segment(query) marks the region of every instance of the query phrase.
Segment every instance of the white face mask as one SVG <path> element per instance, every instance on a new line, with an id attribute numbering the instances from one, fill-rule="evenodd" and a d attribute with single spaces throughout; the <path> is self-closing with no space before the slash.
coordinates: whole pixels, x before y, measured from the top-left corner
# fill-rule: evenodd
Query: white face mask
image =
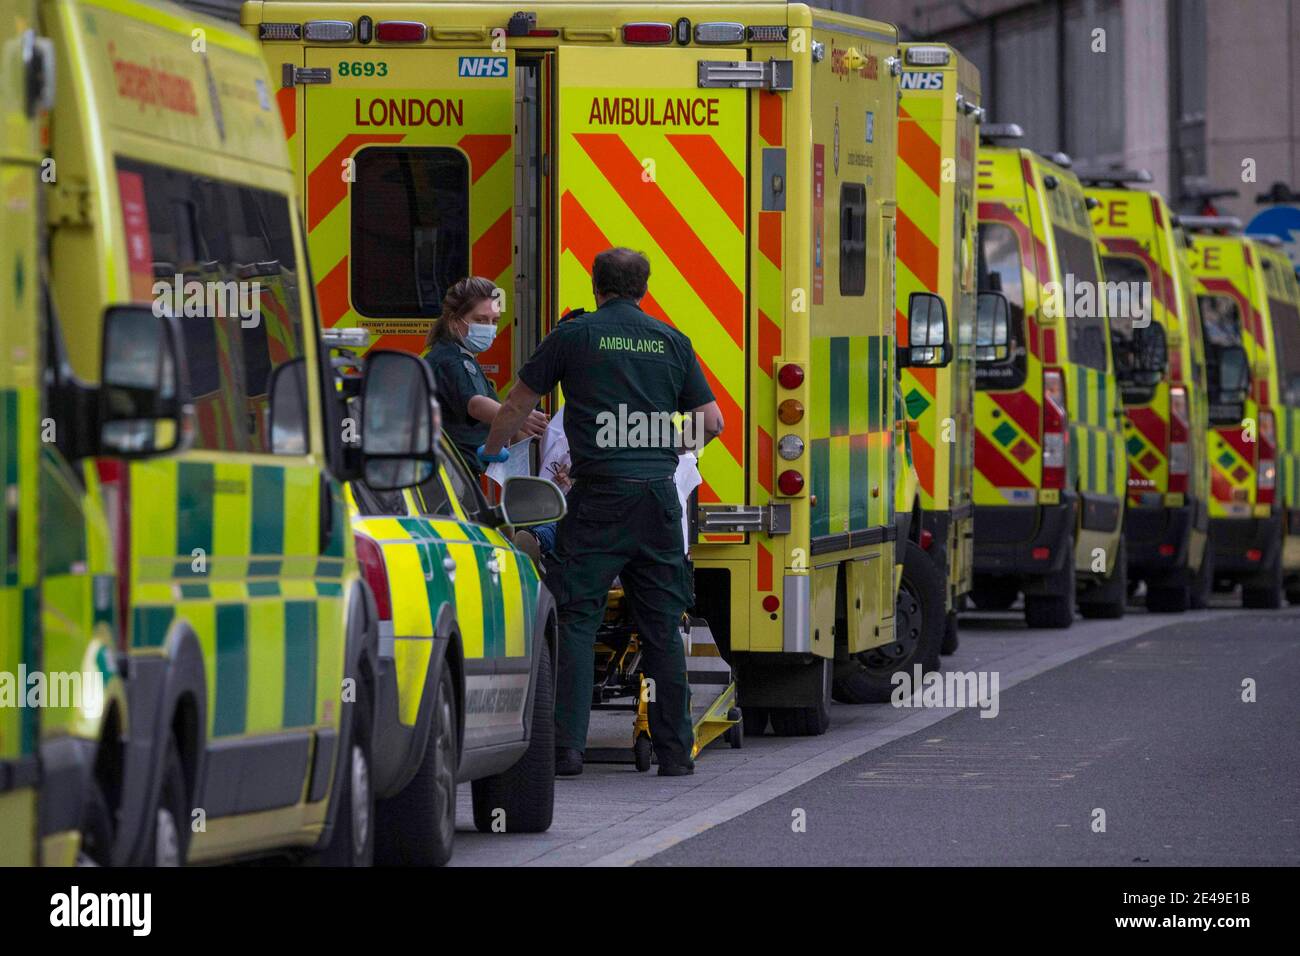
<path id="1" fill-rule="evenodd" d="M 469 323 L 464 340 L 465 347 L 473 353 L 478 354 L 488 349 L 492 344 L 495 338 L 497 330 L 496 325 L 487 323 Z"/>

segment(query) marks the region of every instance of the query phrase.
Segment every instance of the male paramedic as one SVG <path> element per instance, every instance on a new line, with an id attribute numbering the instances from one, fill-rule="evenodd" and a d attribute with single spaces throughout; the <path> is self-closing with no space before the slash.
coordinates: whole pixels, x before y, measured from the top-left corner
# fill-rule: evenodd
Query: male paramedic
<path id="1" fill-rule="evenodd" d="M 651 269 L 645 256 L 624 247 L 598 253 L 591 268 L 597 310 L 561 322 L 545 339 L 519 371 L 516 384 L 498 412 L 479 456 L 486 461 L 500 460 L 503 448 L 542 395 L 561 385 L 565 401 L 564 430 L 570 446 L 572 488 L 546 579 L 558 604 L 560 639 L 556 709 L 556 774 L 566 776 L 581 774 L 593 693 L 595 635 L 604 615 L 610 585 L 619 576 L 641 644 L 646 676 L 654 683 L 648 709 L 651 735 L 661 777 L 693 774 L 693 737 L 684 651 L 679 634 L 680 619 L 692 599 L 692 573 L 684 552 L 681 506 L 674 479 L 680 452 L 699 449 L 723 430 L 723 419 L 687 336 L 639 309 Z M 679 426 L 672 418 L 679 412 L 689 413 Z"/>

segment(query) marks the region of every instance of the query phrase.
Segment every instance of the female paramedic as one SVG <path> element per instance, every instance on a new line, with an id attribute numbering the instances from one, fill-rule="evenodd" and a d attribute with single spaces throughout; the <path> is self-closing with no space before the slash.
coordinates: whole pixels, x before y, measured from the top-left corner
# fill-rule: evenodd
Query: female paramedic
<path id="1" fill-rule="evenodd" d="M 495 337 L 500 313 L 500 301 L 494 284 L 484 277 L 470 276 L 452 285 L 444 296 L 441 313 L 427 334 L 425 359 L 433 372 L 443 429 L 459 450 L 464 461 L 477 475 L 483 468 L 475 451 L 486 439 L 493 419 L 500 406 L 496 391 L 475 357 L 490 347 Z M 535 409 L 525 421 L 516 440 L 545 433 L 549 417 Z"/>

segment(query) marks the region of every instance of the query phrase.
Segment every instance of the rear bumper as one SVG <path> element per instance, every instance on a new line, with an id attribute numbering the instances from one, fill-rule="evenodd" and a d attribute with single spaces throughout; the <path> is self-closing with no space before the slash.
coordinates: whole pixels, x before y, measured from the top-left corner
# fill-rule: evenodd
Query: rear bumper
<path id="1" fill-rule="evenodd" d="M 1210 521 L 1211 541 L 1213 549 L 1215 574 L 1229 576 L 1255 573 L 1271 566 L 1275 560 L 1280 560 L 1280 550 L 1282 546 L 1282 514 L 1273 514 L 1266 518 L 1215 518 Z M 1260 551 L 1259 560 L 1252 561 L 1247 556 L 1250 551 Z"/>
<path id="2" fill-rule="evenodd" d="M 1174 570 L 1189 566 L 1192 533 L 1197 527 L 1201 506 L 1189 504 L 1179 507 L 1127 508 L 1124 521 L 1124 535 L 1129 569 L 1140 574 Z"/>
<path id="3" fill-rule="evenodd" d="M 1073 553 L 1066 551 L 1065 542 L 1073 528 L 1076 509 L 1074 495 L 1062 495 L 1062 503 L 1053 505 L 1019 506 L 975 506 L 974 571 L 980 574 L 1038 576 L 1058 572 L 1073 563 Z"/>

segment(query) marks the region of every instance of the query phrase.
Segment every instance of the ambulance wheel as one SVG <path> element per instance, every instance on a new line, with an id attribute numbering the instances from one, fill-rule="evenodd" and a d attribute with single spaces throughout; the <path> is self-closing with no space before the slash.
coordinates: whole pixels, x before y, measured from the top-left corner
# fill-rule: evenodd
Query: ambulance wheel
<path id="1" fill-rule="evenodd" d="M 454 683 L 449 667 L 444 665 L 432 711 L 432 721 L 421 763 L 414 777 L 400 793 L 376 805 L 376 859 L 382 865 L 443 866 L 450 860 L 454 849 L 458 759 L 458 733 Z"/>
<path id="2" fill-rule="evenodd" d="M 1027 595 L 1024 604 L 1026 625 L 1032 629 L 1063 629 L 1072 626 L 1075 612 L 1077 584 L 1074 571 L 1074 539 L 1072 534 L 1064 538 L 1063 547 L 1066 557 L 1062 570 L 1050 576 L 1048 584 L 1051 593 Z"/>
<path id="3" fill-rule="evenodd" d="M 989 578 L 987 579 L 977 579 L 972 590 L 968 596 L 971 604 L 979 611 L 1005 611 L 1011 608 L 1019 593 L 1019 584 L 1015 578 Z"/>
<path id="4" fill-rule="evenodd" d="M 893 676 L 900 671 L 912 676 L 914 667 L 920 666 L 923 674 L 938 670 L 945 625 L 944 598 L 945 581 L 938 568 L 925 552 L 914 542 L 908 541 L 904 550 L 903 572 L 896 599 L 895 640 L 888 644 L 862 652 L 846 665 L 837 668 L 835 678 L 836 699 L 848 703 L 889 702 L 895 687 Z"/>
<path id="5" fill-rule="evenodd" d="M 774 734 L 779 737 L 821 736 L 829 728 L 833 661 L 819 657 L 811 666 L 821 668 L 821 678 L 818 702 L 812 706 L 800 707 L 771 708 L 769 714 Z"/>
<path id="6" fill-rule="evenodd" d="M 1128 591 L 1127 582 L 1127 561 L 1125 541 L 1121 538 L 1118 545 L 1118 551 L 1110 577 L 1097 581 L 1086 594 L 1085 599 L 1079 602 L 1079 611 L 1085 619 L 1120 619 L 1125 615 Z"/>
<path id="7" fill-rule="evenodd" d="M 736 721 L 725 733 L 725 740 L 732 749 L 743 749 L 743 722 L 741 718 L 741 712 L 735 708 L 731 708 L 728 713 L 728 720 Z"/>
<path id="8" fill-rule="evenodd" d="M 148 841 L 145 854 L 145 865 L 164 867 L 184 866 L 188 844 L 190 811 L 183 765 L 175 737 L 169 736 L 163 768 L 158 804 L 154 814 L 153 829 Z"/>
<path id="9" fill-rule="evenodd" d="M 958 649 L 959 643 L 959 636 L 957 614 L 954 610 L 945 615 L 944 633 L 940 649 L 942 655 L 950 655 Z"/>
<path id="10" fill-rule="evenodd" d="M 82 807 L 82 819 L 80 827 L 80 847 L 76 861 L 79 866 L 107 866 L 111 864 L 114 825 L 113 816 L 99 780 L 93 776 Z"/>
<path id="11" fill-rule="evenodd" d="M 1283 571 L 1281 559 L 1281 549 L 1279 548 L 1271 566 L 1253 577 L 1243 581 L 1242 592 L 1242 607 L 1249 609 L 1277 609 L 1282 606 L 1283 590 Z"/>
<path id="12" fill-rule="evenodd" d="M 769 721 L 769 710 L 765 708 L 752 706 L 747 706 L 742 709 L 742 720 L 744 728 L 744 734 L 749 737 L 759 737 L 765 734 Z"/>
<path id="13" fill-rule="evenodd" d="M 555 778 L 555 688 L 550 648 L 544 639 L 537 646 L 538 660 L 529 746 L 526 752 L 513 766 L 498 774 L 472 782 L 473 815 L 476 828 L 481 832 L 539 833 L 550 829 L 553 815 Z"/>
<path id="14" fill-rule="evenodd" d="M 1207 609 L 1210 605 L 1210 598 L 1214 590 L 1213 555 L 1210 543 L 1207 541 L 1204 551 L 1201 566 L 1194 577 L 1190 592 L 1189 601 L 1191 609 Z"/>
<path id="15" fill-rule="evenodd" d="M 348 751 L 340 757 L 345 760 L 336 783 L 337 791 L 332 798 L 339 802 L 329 843 L 323 847 L 314 862 L 326 866 L 370 866 L 374 860 L 376 810 L 373 783 L 373 715 L 369 685 L 363 680 L 357 680 L 357 696 L 352 705 L 352 723 Z"/>
<path id="16" fill-rule="evenodd" d="M 634 743 L 633 751 L 635 768 L 639 772 L 648 772 L 651 766 L 653 749 L 650 737 L 643 733 L 638 735 Z"/>

